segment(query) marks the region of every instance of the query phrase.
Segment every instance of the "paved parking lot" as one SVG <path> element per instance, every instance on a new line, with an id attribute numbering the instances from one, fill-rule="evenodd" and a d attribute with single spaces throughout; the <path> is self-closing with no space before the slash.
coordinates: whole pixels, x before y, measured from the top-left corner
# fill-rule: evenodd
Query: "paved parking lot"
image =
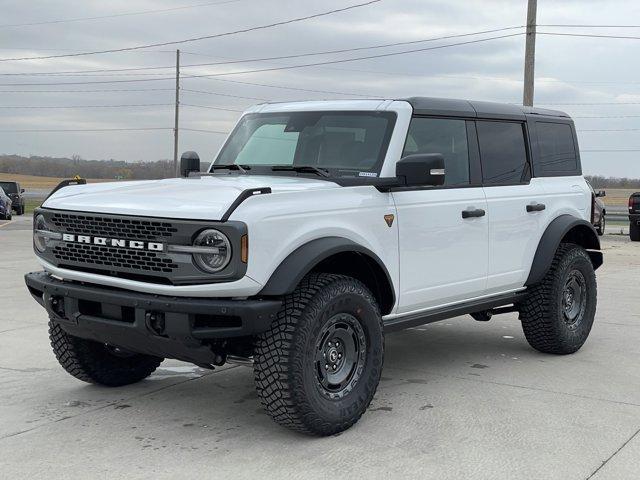
<path id="1" fill-rule="evenodd" d="M 38 267 L 31 251 L 30 219 L 17 217 L 12 224 L 0 224 L 0 372 L 0 478 L 34 478 L 307 478 L 562 479 L 638 479 L 640 475 L 640 244 L 610 234 L 604 238 L 605 266 L 598 271 L 599 301 L 595 327 L 585 347 L 574 356 L 560 357 L 539 354 L 528 347 L 514 313 L 497 317 L 485 324 L 463 317 L 387 336 L 384 375 L 372 406 L 355 427 L 339 436 L 322 439 L 303 437 L 276 426 L 262 411 L 253 389 L 251 370 L 245 367 L 223 367 L 212 372 L 175 361 L 166 361 L 150 379 L 133 386 L 115 389 L 86 385 L 63 372 L 49 350 L 45 313 L 26 293 L 21 275 Z"/>

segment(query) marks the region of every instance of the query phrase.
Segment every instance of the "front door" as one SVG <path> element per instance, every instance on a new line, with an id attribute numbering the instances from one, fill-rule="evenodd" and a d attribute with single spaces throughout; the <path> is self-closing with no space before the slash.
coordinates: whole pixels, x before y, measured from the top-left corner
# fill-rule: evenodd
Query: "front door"
<path id="1" fill-rule="evenodd" d="M 486 288 L 488 261 L 488 229 L 487 204 L 483 188 L 479 185 L 479 173 L 477 145 L 473 123 L 465 120 L 428 117 L 414 117 L 411 123 L 403 156 L 418 153 L 441 153 L 445 160 L 445 186 L 396 191 L 393 195 L 397 210 L 399 234 L 400 290 L 398 313 L 417 311 L 459 302 L 483 295 Z"/>

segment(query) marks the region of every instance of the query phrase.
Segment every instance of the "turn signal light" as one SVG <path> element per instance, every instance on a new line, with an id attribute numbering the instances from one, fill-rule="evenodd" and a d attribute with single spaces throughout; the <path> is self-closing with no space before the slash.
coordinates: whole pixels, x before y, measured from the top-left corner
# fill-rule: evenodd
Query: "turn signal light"
<path id="1" fill-rule="evenodd" d="M 241 237 L 241 260 L 244 264 L 248 262 L 248 237 L 246 234 Z"/>

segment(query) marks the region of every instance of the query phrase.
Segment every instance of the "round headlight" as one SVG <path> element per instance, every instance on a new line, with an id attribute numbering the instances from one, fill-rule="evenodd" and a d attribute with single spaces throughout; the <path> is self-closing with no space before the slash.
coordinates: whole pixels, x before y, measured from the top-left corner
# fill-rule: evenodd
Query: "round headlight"
<path id="1" fill-rule="evenodd" d="M 41 214 L 35 218 L 34 223 L 34 234 L 33 239 L 36 250 L 42 253 L 46 250 L 46 237 L 38 233 L 38 231 L 49 231 L 49 227 L 46 223 L 44 216 Z"/>
<path id="2" fill-rule="evenodd" d="M 225 268 L 228 264 L 231 258 L 231 246 L 227 237 L 220 231 L 213 229 L 208 229 L 201 232 L 196 238 L 194 242 L 194 246 L 210 249 L 210 253 L 195 253 L 194 258 L 199 268 L 208 273 L 215 273 Z"/>

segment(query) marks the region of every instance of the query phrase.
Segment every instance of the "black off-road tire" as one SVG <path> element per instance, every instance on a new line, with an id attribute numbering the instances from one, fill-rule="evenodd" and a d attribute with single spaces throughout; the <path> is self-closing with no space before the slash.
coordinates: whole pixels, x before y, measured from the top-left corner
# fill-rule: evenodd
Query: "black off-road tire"
<path id="1" fill-rule="evenodd" d="M 113 387 L 123 386 L 138 382 L 152 374 L 164 359 L 141 354 L 118 354 L 112 348 L 100 343 L 68 335 L 57 323 L 49 320 L 49 336 L 54 353 L 61 366 L 71 375 L 84 382 L 98 384 Z"/>
<path id="2" fill-rule="evenodd" d="M 551 267 L 542 281 L 529 289 L 526 299 L 519 306 L 520 319 L 526 339 L 533 348 L 543 353 L 560 354 L 571 354 L 579 350 L 588 338 L 595 317 L 597 298 L 597 287 L 594 269 L 589 256 L 583 248 L 575 244 L 563 243 L 557 249 Z M 570 315 L 573 311 L 568 308 L 573 307 L 577 296 L 572 293 L 576 288 L 570 288 L 571 281 L 583 285 L 583 296 L 581 296 L 575 319 Z M 584 309 L 582 305 L 582 298 L 584 298 Z"/>
<path id="3" fill-rule="evenodd" d="M 16 215 L 20 216 L 25 214 L 25 208 L 23 205 L 21 208 L 20 206 L 16 212 Z"/>
<path id="4" fill-rule="evenodd" d="M 633 241 L 640 241 L 640 225 L 637 224 L 637 221 L 633 221 L 635 222 L 630 223 L 630 240 Z"/>
<path id="5" fill-rule="evenodd" d="M 376 391 L 382 371 L 384 352 L 384 340 L 381 314 L 374 296 L 360 281 L 347 276 L 319 273 L 306 276 L 295 291 L 285 298 L 283 306 L 270 330 L 257 338 L 254 356 L 254 372 L 257 391 L 263 405 L 269 415 L 279 424 L 296 431 L 313 435 L 324 436 L 336 434 L 349 428 L 357 422 L 369 405 Z M 341 324 L 348 329 L 351 324 L 359 334 L 353 338 L 365 345 L 361 350 L 360 363 L 347 371 L 360 372 L 339 394 L 330 392 L 322 383 L 325 373 L 317 369 L 330 365 L 318 365 L 318 357 L 324 358 L 325 347 L 334 333 L 323 333 L 328 329 L 335 328 L 344 320 L 348 320 L 349 324 Z"/>

